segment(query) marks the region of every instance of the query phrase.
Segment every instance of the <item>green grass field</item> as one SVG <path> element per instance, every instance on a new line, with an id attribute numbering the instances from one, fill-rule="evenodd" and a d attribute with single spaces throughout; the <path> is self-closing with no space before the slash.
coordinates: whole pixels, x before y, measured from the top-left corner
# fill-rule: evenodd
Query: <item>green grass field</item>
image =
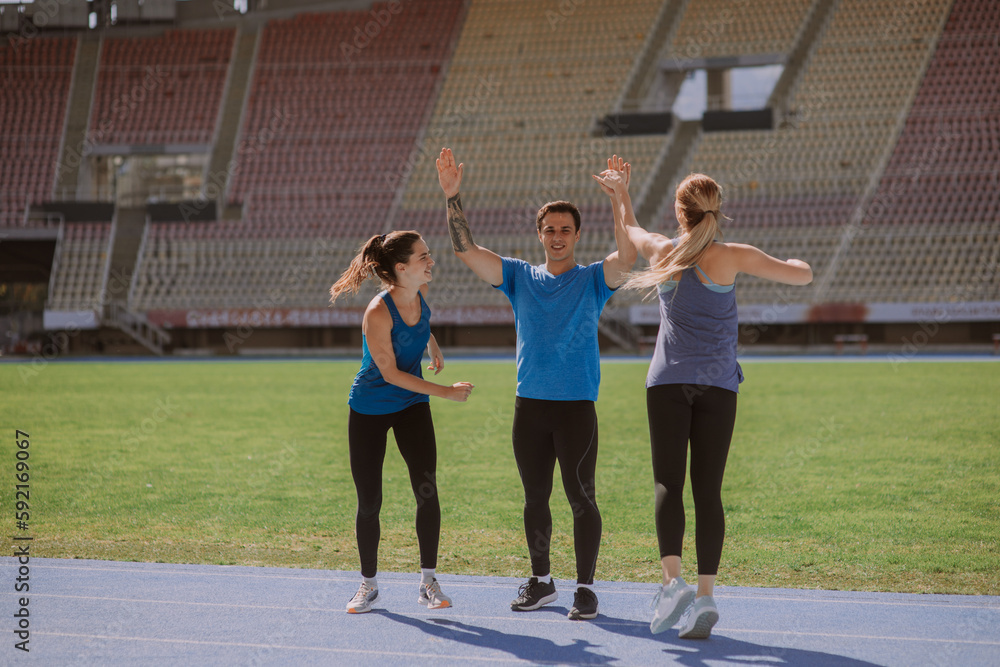
<path id="1" fill-rule="evenodd" d="M 353 527 L 356 498 L 347 463 L 346 394 L 358 362 L 186 363 L 50 363 L 46 365 L 0 364 L 3 397 L 0 469 L 3 526 L 7 535 L 16 533 L 14 503 L 15 429 L 30 434 L 30 529 L 35 557 L 253 565 L 357 570 Z M 748 362 L 724 490 L 728 534 L 718 583 L 725 585 L 1000 595 L 1000 366 L 992 363 L 903 363 L 769 364 Z M 449 362 L 439 381 L 472 380 L 478 387 L 467 405 L 431 399 L 437 433 L 443 519 L 439 572 L 523 577 L 530 574 L 521 525 L 521 490 L 510 446 L 515 371 L 513 363 Z M 597 579 L 655 582 L 659 576 L 644 390 L 645 363 L 610 363 L 603 366 L 597 489 L 605 525 Z M 391 443 L 385 466 L 380 568 L 415 572 L 414 503 L 400 456 Z M 574 577 L 570 511 L 557 481 L 552 503 L 554 519 L 553 575 Z M 694 573 L 693 507 L 688 490 L 687 570 Z"/>

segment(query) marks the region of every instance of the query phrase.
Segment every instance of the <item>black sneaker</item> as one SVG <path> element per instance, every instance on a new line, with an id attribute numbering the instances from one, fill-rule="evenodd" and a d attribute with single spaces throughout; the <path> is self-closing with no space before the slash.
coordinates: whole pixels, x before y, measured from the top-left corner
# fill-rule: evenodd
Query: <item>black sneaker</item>
<path id="1" fill-rule="evenodd" d="M 598 600 L 596 594 L 588 588 L 584 587 L 579 587 L 574 595 L 574 603 L 568 614 L 568 618 L 572 620 L 591 619 L 596 618 L 598 614 Z"/>
<path id="2" fill-rule="evenodd" d="M 512 611 L 529 611 L 537 609 L 558 599 L 558 594 L 555 589 L 554 582 L 551 581 L 547 583 L 540 582 L 536 577 L 531 577 L 528 582 L 522 585 L 519 589 L 519 596 L 511 604 Z"/>

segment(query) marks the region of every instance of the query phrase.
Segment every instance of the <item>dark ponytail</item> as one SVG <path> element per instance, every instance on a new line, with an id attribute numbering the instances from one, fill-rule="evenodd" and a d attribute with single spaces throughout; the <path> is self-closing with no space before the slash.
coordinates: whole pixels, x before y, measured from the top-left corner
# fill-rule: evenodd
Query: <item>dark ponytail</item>
<path id="1" fill-rule="evenodd" d="M 395 267 L 397 263 L 407 263 L 413 252 L 413 245 L 422 238 L 416 231 L 396 231 L 386 234 L 373 236 L 363 245 L 348 267 L 330 289 L 331 303 L 335 302 L 340 295 L 345 292 L 357 293 L 364 281 L 370 277 L 377 277 L 386 287 L 396 284 Z"/>

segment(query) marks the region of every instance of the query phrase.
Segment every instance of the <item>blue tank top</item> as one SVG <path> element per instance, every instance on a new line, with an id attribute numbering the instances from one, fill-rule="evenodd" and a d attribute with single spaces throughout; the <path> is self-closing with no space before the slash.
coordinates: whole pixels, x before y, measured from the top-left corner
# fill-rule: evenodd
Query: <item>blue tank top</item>
<path id="1" fill-rule="evenodd" d="M 353 410 L 361 414 L 378 415 L 394 413 L 422 402 L 429 402 L 429 396 L 398 387 L 387 382 L 374 362 L 368 347 L 366 337 L 363 336 L 362 348 L 363 356 L 361 367 L 351 387 L 348 403 Z M 421 293 L 421 319 L 413 326 L 407 326 L 387 290 L 383 291 L 380 296 L 390 312 L 392 319 L 391 337 L 397 368 L 422 379 L 422 364 L 423 354 L 430 337 L 430 310 Z"/>
<path id="2" fill-rule="evenodd" d="M 743 374 L 736 358 L 738 331 L 737 310 L 733 285 L 721 286 L 714 284 L 699 268 L 695 267 L 710 283 L 702 283 L 693 270 L 684 270 L 679 281 L 666 281 L 658 290 L 660 322 L 656 343 L 646 382 L 647 387 L 668 384 L 688 384 L 719 387 L 737 392 L 739 383 L 743 381 Z"/>

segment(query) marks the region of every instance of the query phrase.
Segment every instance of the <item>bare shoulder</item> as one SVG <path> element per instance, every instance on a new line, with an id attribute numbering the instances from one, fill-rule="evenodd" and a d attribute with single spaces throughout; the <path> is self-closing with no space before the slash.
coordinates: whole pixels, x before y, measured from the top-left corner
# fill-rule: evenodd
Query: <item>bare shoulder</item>
<path id="1" fill-rule="evenodd" d="M 664 235 L 652 232 L 646 232 L 646 236 L 640 250 L 648 259 L 651 266 L 654 266 L 665 258 L 672 251 L 674 246 L 671 238 Z"/>
<path id="2" fill-rule="evenodd" d="M 742 270 L 739 265 L 748 258 L 763 254 L 758 248 L 749 244 L 717 241 L 709 248 L 709 252 L 728 264 L 735 264 L 738 270 Z"/>
<path id="3" fill-rule="evenodd" d="M 722 285 L 728 285 L 733 283 L 739 270 L 736 257 L 739 253 L 738 244 L 730 244 L 717 241 L 708 246 L 704 254 L 699 260 L 698 265 L 716 283 Z"/>
<path id="4" fill-rule="evenodd" d="M 366 330 L 371 326 L 383 327 L 391 329 L 392 325 L 392 318 L 388 308 L 381 296 L 377 296 L 370 301 L 366 309 L 364 315 L 364 326 Z"/>

